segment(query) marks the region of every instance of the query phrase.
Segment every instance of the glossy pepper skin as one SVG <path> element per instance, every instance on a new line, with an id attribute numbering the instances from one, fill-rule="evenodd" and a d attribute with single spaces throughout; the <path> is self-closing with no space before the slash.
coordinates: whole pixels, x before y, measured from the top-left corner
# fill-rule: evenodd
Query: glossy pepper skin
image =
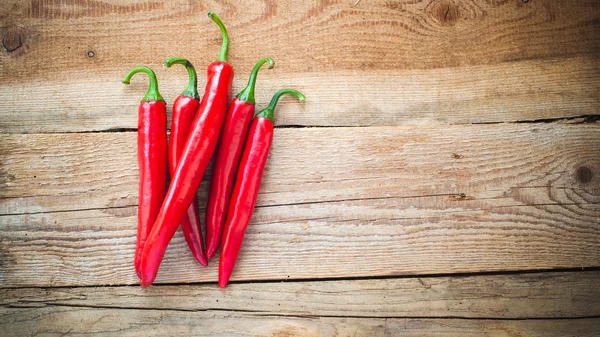
<path id="1" fill-rule="evenodd" d="M 306 99 L 300 92 L 290 89 L 282 89 L 274 95 L 268 107 L 258 113 L 252 122 L 244 147 L 242 158 L 240 162 L 234 189 L 232 194 L 222 237 L 222 243 L 220 255 L 218 281 L 221 288 L 226 287 L 236 262 L 247 227 L 250 221 L 257 198 L 264 169 L 272 142 L 274 126 L 273 121 L 274 109 L 281 95 L 290 94 L 298 97 L 301 102 Z"/>
<path id="2" fill-rule="evenodd" d="M 208 68 L 208 78 L 204 95 L 189 133 L 186 143 L 159 214 L 146 243 L 144 247 L 141 266 L 141 287 L 148 287 L 155 279 L 166 249 L 188 207 L 192 201 L 201 182 L 206 168 L 215 149 L 226 112 L 233 78 L 233 68 L 226 61 L 228 42 L 227 32 L 223 24 L 217 16 L 212 12 L 208 14 L 219 26 L 223 34 L 223 44 L 218 61 L 210 64 Z"/>
<path id="3" fill-rule="evenodd" d="M 138 107 L 138 140 L 139 188 L 138 217 L 137 240 L 134 258 L 134 266 L 137 274 L 141 279 L 141 258 L 144 245 L 158 214 L 165 195 L 166 186 L 167 154 L 167 135 L 166 131 L 167 125 L 166 104 L 158 90 L 158 85 L 155 73 L 148 67 L 136 67 L 128 73 L 122 82 L 128 85 L 132 76 L 139 72 L 145 72 L 149 77 L 149 89 Z"/>
<path id="4" fill-rule="evenodd" d="M 181 58 L 169 58 L 164 63 L 165 67 L 170 67 L 175 64 L 184 65 L 188 73 L 189 82 L 188 87 L 174 100 L 172 111 L 172 117 L 168 156 L 170 174 L 173 176 L 183 150 L 191 126 L 200 103 L 197 88 L 197 77 L 196 72 L 193 66 L 188 60 Z M 195 197 L 181 220 L 182 231 L 192 254 L 199 263 L 204 266 L 208 266 L 208 261 L 205 253 L 200 221 L 197 198 Z"/>
<path id="5" fill-rule="evenodd" d="M 257 62 L 252 71 L 246 88 L 241 91 L 232 101 L 229 107 L 221 134 L 215 157 L 215 161 L 212 172 L 206 215 L 207 257 L 212 258 L 219 247 L 223 225 L 225 221 L 230 196 L 233 189 L 236 173 L 249 127 L 255 112 L 255 102 L 254 91 L 258 72 L 262 65 L 268 62 L 270 70 L 274 65 L 274 61 L 270 58 L 263 58 Z"/>

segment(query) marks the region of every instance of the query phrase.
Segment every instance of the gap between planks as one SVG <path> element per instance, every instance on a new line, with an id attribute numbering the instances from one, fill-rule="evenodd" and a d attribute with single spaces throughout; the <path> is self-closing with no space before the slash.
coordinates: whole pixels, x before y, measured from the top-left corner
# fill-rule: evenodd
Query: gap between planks
<path id="1" fill-rule="evenodd" d="M 547 124 L 551 123 L 560 124 L 569 124 L 573 125 L 578 124 L 597 124 L 600 119 L 600 115 L 596 114 L 592 114 L 590 115 L 568 116 L 552 118 L 526 120 L 504 121 L 459 122 L 447 125 L 484 125 L 507 124 L 533 124 L 540 123 Z M 378 126 L 374 126 L 358 125 L 354 126 L 350 125 L 346 126 L 342 125 L 308 125 L 286 124 L 282 124 L 278 125 L 275 125 L 275 129 L 298 129 L 309 128 L 313 129 L 318 128 L 322 128 L 326 129 L 333 128 L 344 128 L 348 129 L 369 127 L 373 128 L 382 127 L 394 127 L 393 125 L 385 126 L 386 125 Z M 111 128 L 109 129 L 90 130 L 80 131 L 62 131 L 38 133 L 25 133 L 30 135 L 49 134 L 75 134 L 98 133 L 129 133 L 139 131 L 135 128 Z"/>

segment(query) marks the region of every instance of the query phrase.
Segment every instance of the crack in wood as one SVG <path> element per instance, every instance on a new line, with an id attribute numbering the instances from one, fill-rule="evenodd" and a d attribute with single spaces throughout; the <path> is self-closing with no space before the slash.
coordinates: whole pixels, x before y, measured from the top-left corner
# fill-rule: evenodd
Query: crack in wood
<path id="1" fill-rule="evenodd" d="M 486 198 L 481 198 L 463 197 L 461 193 L 444 193 L 440 194 L 417 195 L 409 196 L 398 196 L 382 197 L 360 198 L 337 199 L 331 200 L 312 201 L 292 203 L 273 204 L 259 205 L 255 206 L 256 209 L 263 208 L 288 207 L 293 206 L 314 205 L 332 203 L 339 203 L 361 201 L 380 200 L 408 199 L 442 197 L 447 196 L 456 201 L 473 200 L 492 200 L 499 199 L 498 197 Z M 71 209 L 42 212 L 6 213 L 0 214 L 1 217 L 48 214 L 93 211 L 99 211 L 115 209 L 124 209 L 133 207 L 137 207 L 137 203 L 133 205 L 100 207 L 94 208 Z M 470 210 L 463 210 L 460 212 L 474 212 L 489 211 L 498 208 L 523 207 L 550 206 L 568 206 L 591 205 L 595 205 L 600 203 L 591 201 L 592 202 L 554 203 L 538 203 L 524 204 L 500 205 L 493 208 L 481 208 Z M 389 220 L 398 220 L 417 219 L 410 217 L 401 217 L 397 218 L 385 218 Z M 320 218 L 308 219 L 310 220 L 327 219 L 333 217 L 322 217 Z M 547 188 L 547 186 L 539 187 L 520 187 L 523 188 Z M 204 212 L 206 208 L 200 207 L 198 211 Z M 562 189 L 575 190 L 575 188 L 570 188 L 564 187 Z M 5 199 L 9 198 L 0 198 L 0 200 Z M 266 224 L 264 223 L 256 223 L 259 224 Z"/>
<path id="2" fill-rule="evenodd" d="M 600 271 L 600 265 L 594 266 L 567 268 L 541 269 L 488 271 L 472 272 L 436 273 L 387 275 L 375 276 L 368 276 L 301 278 L 259 279 L 232 280 L 228 283 L 241 285 L 249 284 L 290 283 L 332 282 L 343 281 L 358 281 L 381 280 L 410 279 L 416 279 L 422 283 L 422 279 L 442 278 L 446 277 L 459 278 L 486 276 L 530 275 L 553 273 L 587 273 Z M 0 291 L 3 289 L 11 290 L 26 289 L 57 289 L 118 288 L 137 287 L 137 284 L 101 284 L 99 285 L 54 286 L 50 285 L 41 287 L 35 286 L 16 286 L 0 287 Z M 156 283 L 152 285 L 153 288 L 168 287 L 189 287 L 214 284 L 214 281 L 182 282 Z"/>
<path id="3" fill-rule="evenodd" d="M 509 121 L 471 122 L 465 123 L 461 122 L 444 124 L 440 125 L 484 125 L 507 124 L 541 124 L 556 123 L 581 124 L 594 124 L 600 121 L 600 114 L 588 114 L 569 117 L 562 117 L 538 119 Z M 309 125 L 287 124 L 279 124 L 274 127 L 277 129 L 322 129 L 345 128 L 349 129 L 356 128 L 387 128 L 397 126 L 395 125 Z M 137 128 L 110 128 L 105 129 L 78 131 L 67 131 L 28 133 L 21 133 L 24 134 L 36 135 L 53 134 L 83 134 L 106 133 L 129 133 L 138 132 Z M 11 134 L 20 134 L 18 133 L 8 133 Z"/>
<path id="4" fill-rule="evenodd" d="M 119 306 L 97 305 L 71 304 L 47 302 L 43 305 L 50 307 L 61 307 L 91 309 L 110 309 L 140 311 L 155 311 L 178 312 L 222 312 L 236 314 L 248 314 L 262 317 L 285 318 L 344 318 L 367 319 L 430 319 L 453 320 L 492 320 L 515 321 L 522 321 L 527 320 L 540 321 L 552 319 L 555 320 L 567 320 L 590 319 L 600 318 L 600 315 L 591 315 L 573 316 L 565 317 L 561 316 L 537 317 L 496 317 L 492 316 L 486 317 L 475 317 L 455 315 L 441 316 L 411 316 L 407 315 L 401 316 L 389 316 L 367 315 L 362 316 L 356 315 L 339 315 L 321 314 L 317 315 L 311 314 L 302 315 L 297 313 L 291 314 L 279 314 L 269 311 L 265 311 L 242 309 L 224 309 L 218 308 L 196 309 L 169 308 L 155 307 L 135 307 Z M 23 309 L 37 309 L 41 306 L 26 306 L 0 305 L 0 308 Z"/>

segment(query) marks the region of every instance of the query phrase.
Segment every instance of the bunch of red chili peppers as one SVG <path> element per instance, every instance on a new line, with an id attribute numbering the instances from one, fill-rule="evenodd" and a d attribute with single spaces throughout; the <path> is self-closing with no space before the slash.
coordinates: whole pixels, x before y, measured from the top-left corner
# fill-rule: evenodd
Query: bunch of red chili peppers
<path id="1" fill-rule="evenodd" d="M 218 60 L 209 65 L 205 93 L 201 100 L 198 94 L 196 71 L 190 62 L 183 58 L 169 58 L 163 63 L 167 68 L 177 63 L 186 67 L 189 78 L 189 85 L 174 101 L 172 109 L 172 123 L 169 142 L 167 146 L 167 127 L 166 104 L 159 92 L 156 74 L 149 67 L 137 67 L 130 71 L 123 80 L 127 85 L 134 74 L 144 71 L 149 77 L 149 88 L 138 109 L 138 157 L 140 174 L 137 243 L 134 260 L 134 266 L 142 287 L 148 287 L 155 279 L 167 246 L 180 224 L 186 240 L 193 255 L 199 263 L 206 266 L 221 244 L 219 270 L 219 285 L 225 288 L 233 270 L 258 194 L 262 175 L 273 138 L 274 122 L 274 110 L 280 97 L 285 94 L 296 96 L 301 102 L 306 99 L 300 92 L 290 89 L 283 89 L 276 92 L 268 106 L 256 114 L 254 92 L 257 74 L 262 65 L 268 63 L 270 69 L 275 65 L 271 58 L 264 58 L 258 61 L 252 70 L 246 87 L 229 103 L 234 68 L 226 62 L 229 43 L 228 33 L 223 23 L 216 14 L 209 11 L 208 15 L 219 27 L 224 38 Z M 207 250 L 205 254 L 196 193 L 213 153 L 215 158 L 206 213 Z M 170 186 L 166 190 L 167 180 L 167 166 L 171 176 Z"/>

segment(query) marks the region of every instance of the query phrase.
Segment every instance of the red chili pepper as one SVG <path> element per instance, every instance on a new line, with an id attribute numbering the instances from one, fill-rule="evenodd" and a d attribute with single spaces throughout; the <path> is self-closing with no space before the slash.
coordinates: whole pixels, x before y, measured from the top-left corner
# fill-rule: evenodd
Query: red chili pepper
<path id="1" fill-rule="evenodd" d="M 193 121 L 200 103 L 197 88 L 197 75 L 194 67 L 187 59 L 181 58 L 168 58 L 163 65 L 170 67 L 174 64 L 180 64 L 185 66 L 188 73 L 189 81 L 188 87 L 173 102 L 171 129 L 168 154 L 170 174 L 174 175 L 178 162 L 183 151 L 191 125 Z M 204 248 L 199 215 L 197 198 L 195 197 L 181 220 L 182 231 L 192 254 L 201 265 L 207 266 L 208 263 Z"/>
<path id="2" fill-rule="evenodd" d="M 254 93 L 257 75 L 260 67 L 267 62 L 270 70 L 274 65 L 274 61 L 270 58 L 263 58 L 257 62 L 251 72 L 248 84 L 231 102 L 224 124 L 220 139 L 212 172 L 206 215 L 207 256 L 211 259 L 219 247 L 222 231 L 222 227 L 226 217 L 229 200 L 234 184 L 235 174 L 237 170 L 243 147 L 249 127 L 255 112 L 255 100 Z"/>
<path id="3" fill-rule="evenodd" d="M 237 174 L 235 185 L 231 198 L 223 233 L 219 267 L 219 286 L 224 288 L 227 284 L 236 262 L 242 243 L 246 229 L 250 221 L 258 194 L 263 172 L 273 138 L 274 126 L 273 122 L 274 110 L 281 95 L 290 94 L 295 96 L 302 102 L 306 99 L 300 92 L 290 89 L 282 89 L 274 95 L 268 107 L 259 112 L 254 119 L 250 128 Z"/>
<path id="4" fill-rule="evenodd" d="M 204 96 L 191 127 L 186 143 L 159 214 L 146 243 L 144 247 L 141 266 L 142 278 L 141 282 L 142 287 L 147 287 L 154 281 L 168 244 L 175 232 L 188 207 L 191 203 L 202 180 L 206 168 L 215 149 L 227 109 L 233 76 L 233 68 L 226 61 L 228 45 L 228 34 L 221 20 L 211 11 L 208 16 L 219 25 L 223 35 L 223 43 L 218 61 L 210 64 L 208 68 L 208 78 Z"/>
<path id="5" fill-rule="evenodd" d="M 149 88 L 138 109 L 138 140 L 139 188 L 137 242 L 134 260 L 134 266 L 137 274 L 141 279 L 141 259 L 143 248 L 149 233 L 156 219 L 165 195 L 166 186 L 167 154 L 167 129 L 166 104 L 159 92 L 157 79 L 155 73 L 148 67 L 136 67 L 125 76 L 122 83 L 129 84 L 132 76 L 139 72 L 145 72 L 149 77 Z"/>

